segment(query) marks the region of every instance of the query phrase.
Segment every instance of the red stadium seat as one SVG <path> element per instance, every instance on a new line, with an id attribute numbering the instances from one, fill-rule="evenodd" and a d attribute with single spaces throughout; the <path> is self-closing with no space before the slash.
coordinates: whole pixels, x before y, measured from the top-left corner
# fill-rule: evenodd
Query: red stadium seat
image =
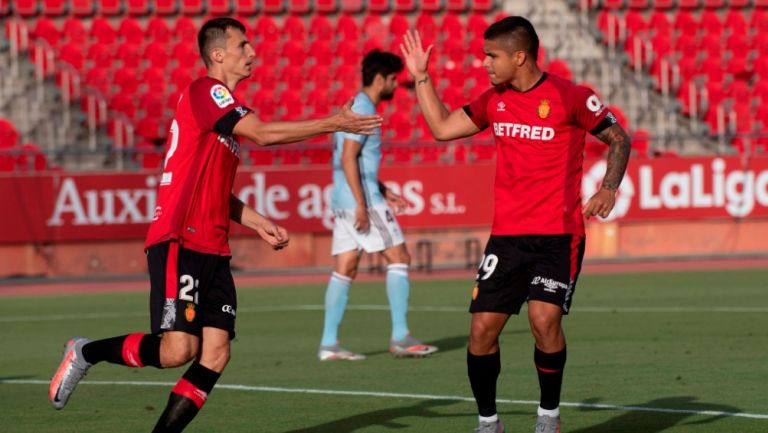
<path id="1" fill-rule="evenodd" d="M 337 21 L 336 30 L 342 39 L 349 41 L 358 41 L 360 33 L 359 27 L 356 20 L 352 16 L 348 15 L 341 15 Z"/>
<path id="2" fill-rule="evenodd" d="M 440 25 L 440 31 L 443 39 L 450 39 L 459 41 L 463 41 L 465 38 L 465 27 L 458 15 L 452 14 L 445 14 Z"/>
<path id="3" fill-rule="evenodd" d="M 634 10 L 629 10 L 625 15 L 625 25 L 629 37 L 633 36 L 639 33 L 644 34 L 649 30 L 649 26 L 644 17 L 643 14 Z"/>
<path id="4" fill-rule="evenodd" d="M 279 165 L 301 165 L 303 157 L 303 152 L 299 149 L 291 148 L 287 148 L 283 147 L 275 151 L 276 157 L 279 161 Z"/>
<path id="5" fill-rule="evenodd" d="M 341 8 L 342 13 L 358 13 L 362 11 L 364 7 L 362 0 L 340 0 Z"/>
<path id="6" fill-rule="evenodd" d="M 269 166 L 274 164 L 276 152 L 271 149 L 262 149 L 257 146 L 257 148 L 248 152 L 248 156 L 251 164 L 258 166 Z"/>
<path id="7" fill-rule="evenodd" d="M 465 59 L 465 55 L 466 51 L 462 40 L 457 38 L 451 38 L 445 40 L 442 44 L 442 55 L 448 60 L 454 63 L 456 68 L 462 68 Z"/>
<path id="8" fill-rule="evenodd" d="M 307 98 L 306 105 L 311 109 L 313 117 L 322 117 L 330 114 L 331 108 L 331 99 L 326 88 L 320 87 L 316 87 L 308 93 Z"/>
<path id="9" fill-rule="evenodd" d="M 724 25 L 725 29 L 731 34 L 736 33 L 746 33 L 748 29 L 747 21 L 741 10 L 729 10 L 725 16 Z"/>
<path id="10" fill-rule="evenodd" d="M 441 101 L 448 107 L 449 111 L 457 109 L 462 107 L 469 102 L 464 94 L 463 89 L 455 86 L 447 86 L 443 91 Z"/>
<path id="11" fill-rule="evenodd" d="M 691 12 L 684 10 L 682 10 L 677 12 L 673 25 L 675 31 L 678 32 L 678 35 L 683 35 L 694 38 L 696 37 L 698 30 L 698 23 L 695 18 Z"/>
<path id="12" fill-rule="evenodd" d="M 653 33 L 653 34 L 657 36 L 662 35 L 669 36 L 672 31 L 672 26 L 667 15 L 663 12 L 658 11 L 654 11 L 650 16 L 649 21 L 649 26 Z"/>
<path id="13" fill-rule="evenodd" d="M 141 16 L 148 15 L 150 11 L 150 5 L 148 0 L 125 0 L 127 8 L 127 13 L 132 16 Z"/>
<path id="14" fill-rule="evenodd" d="M 232 10 L 232 3 L 228 0 L 207 0 L 207 6 L 208 12 L 211 17 L 216 17 L 227 16 L 231 14 Z"/>
<path id="15" fill-rule="evenodd" d="M 628 7 L 633 10 L 645 10 L 649 8 L 650 1 L 648 0 L 628 0 Z"/>
<path id="16" fill-rule="evenodd" d="M 94 0 L 71 0 L 71 15 L 77 16 L 84 17 L 93 15 L 95 11 L 95 7 Z"/>
<path id="17" fill-rule="evenodd" d="M 69 42 L 81 44 L 86 44 L 89 38 L 89 34 L 83 24 L 82 20 L 72 17 L 65 19 L 62 29 L 62 36 Z"/>
<path id="18" fill-rule="evenodd" d="M 649 154 L 649 146 L 651 137 L 649 131 L 642 129 L 637 129 L 632 132 L 631 137 L 631 148 L 636 152 L 638 157 L 647 158 Z"/>
<path id="19" fill-rule="evenodd" d="M 181 39 L 180 42 L 175 45 L 172 50 L 172 58 L 175 62 L 177 68 L 190 69 L 198 65 L 201 60 L 198 51 L 197 45 L 189 39 Z"/>
<path id="20" fill-rule="evenodd" d="M 163 153 L 162 149 L 151 142 L 150 141 L 142 140 L 135 146 L 136 156 L 142 169 L 152 170 L 156 170 L 160 168 L 164 161 Z"/>
<path id="21" fill-rule="evenodd" d="M 282 0 L 262 0 L 262 10 L 264 13 L 276 15 L 285 12 L 285 2 Z"/>
<path id="22" fill-rule="evenodd" d="M 384 131 L 387 141 L 396 141 L 398 142 L 409 141 L 413 138 L 414 126 L 414 116 L 409 113 L 396 111 L 389 118 L 385 123 Z"/>
<path id="23" fill-rule="evenodd" d="M 385 14 L 389 12 L 390 8 L 390 0 L 369 0 L 367 3 L 367 8 L 370 13 L 379 14 Z"/>
<path id="24" fill-rule="evenodd" d="M 471 144 L 469 150 L 473 161 L 489 161 L 493 160 L 496 156 L 496 146 L 491 144 Z"/>
<path id="25" fill-rule="evenodd" d="M 150 40 L 161 43 L 167 43 L 171 41 L 173 33 L 170 28 L 167 20 L 160 17 L 151 17 L 147 24 L 147 29 L 146 33 Z"/>
<path id="26" fill-rule="evenodd" d="M 189 42 L 196 41 L 198 30 L 198 28 L 194 20 L 190 17 L 182 16 L 177 19 L 173 27 L 173 34 L 176 40 Z"/>
<path id="27" fill-rule="evenodd" d="M 722 56 L 723 48 L 721 45 L 721 36 L 716 34 L 708 34 L 699 40 L 699 47 L 698 51 L 705 53 L 706 59 L 721 58 Z"/>
<path id="28" fill-rule="evenodd" d="M 316 12 L 322 14 L 332 14 L 338 12 L 338 7 L 337 0 L 315 0 L 314 5 Z"/>
<path id="29" fill-rule="evenodd" d="M 261 15 L 256 21 L 256 34 L 260 39 L 262 41 L 272 41 L 277 42 L 280 38 L 280 30 L 275 20 L 271 17 L 267 15 Z"/>
<path id="30" fill-rule="evenodd" d="M 749 43 L 745 35 L 739 34 L 734 34 L 726 39 L 726 50 L 731 52 L 732 56 L 738 58 L 745 58 L 748 56 L 750 49 Z"/>
<path id="31" fill-rule="evenodd" d="M 202 14 L 205 8 L 204 4 L 202 0 L 181 0 L 181 10 L 182 14 L 189 16 L 194 16 Z"/>
<path id="32" fill-rule="evenodd" d="M 477 38 L 481 38 L 483 34 L 488 27 L 488 23 L 485 16 L 482 14 L 477 13 L 473 13 L 468 16 L 467 29 L 471 36 L 472 35 L 473 39 Z"/>
<path id="33" fill-rule="evenodd" d="M 677 7 L 681 9 L 687 10 L 691 10 L 699 8 L 701 5 L 701 1 L 699 0 L 677 0 Z"/>
<path id="34" fill-rule="evenodd" d="M 404 13 L 409 13 L 415 11 L 416 7 L 416 0 L 394 0 L 394 11 Z"/>
<path id="35" fill-rule="evenodd" d="M 679 36 L 675 42 L 674 47 L 675 51 L 685 57 L 691 58 L 695 58 L 696 54 L 698 50 L 698 45 L 695 37 L 687 33 L 684 33 Z"/>
<path id="36" fill-rule="evenodd" d="M 155 0 L 153 9 L 156 16 L 164 16 L 175 15 L 178 11 L 178 7 L 177 0 Z"/>
<path id="37" fill-rule="evenodd" d="M 15 13 L 22 17 L 32 17 L 40 14 L 41 8 L 37 0 L 16 0 L 14 9 Z"/>
<path id="38" fill-rule="evenodd" d="M 59 59 L 64 62 L 69 64 L 77 70 L 81 72 L 84 68 L 85 62 L 85 58 L 82 51 L 82 45 L 75 42 L 69 42 L 64 44 L 59 51 Z"/>
<path id="39" fill-rule="evenodd" d="M 249 16 L 255 15 L 259 10 L 259 2 L 256 0 L 234 0 L 234 10 L 236 15 L 244 17 Z"/>
<path id="40" fill-rule="evenodd" d="M 552 74 L 568 80 L 572 80 L 572 74 L 570 69 L 565 61 L 557 59 L 553 59 L 549 64 L 548 67 L 548 72 Z"/>
<path id="41" fill-rule="evenodd" d="M 618 15 L 606 10 L 601 10 L 598 14 L 597 22 L 598 28 L 601 32 L 603 36 L 603 43 L 608 44 L 611 40 L 615 45 L 620 40 L 621 24 L 621 20 Z"/>
<path id="42" fill-rule="evenodd" d="M 318 39 L 311 43 L 308 54 L 309 58 L 314 59 L 313 65 L 327 67 L 331 66 L 334 59 L 330 41 Z"/>
<path id="43" fill-rule="evenodd" d="M 704 29 L 704 34 L 711 35 L 721 35 L 723 32 L 723 24 L 718 13 L 713 10 L 704 10 L 701 15 L 699 19 L 700 27 Z"/>
<path id="44" fill-rule="evenodd" d="M 55 23 L 51 18 L 42 17 L 37 19 L 32 35 L 35 37 L 45 40 L 51 47 L 57 47 L 60 42 L 61 35 Z"/>
<path id="45" fill-rule="evenodd" d="M 725 0 L 704 0 L 703 2 L 703 6 L 708 9 L 719 9 L 725 6 Z"/>
<path id="46" fill-rule="evenodd" d="M 433 14 L 442 11 L 443 7 L 443 0 L 421 0 L 420 11 Z"/>
<path id="47" fill-rule="evenodd" d="M 193 77 L 191 73 L 189 68 L 185 67 L 176 67 L 171 73 L 171 81 L 174 85 L 177 92 L 183 91 L 193 80 Z"/>
<path id="48" fill-rule="evenodd" d="M 42 11 L 44 15 L 49 16 L 59 16 L 64 15 L 67 11 L 67 3 L 63 0 L 42 0 Z"/>
<path id="49" fill-rule="evenodd" d="M 342 40 L 337 43 L 334 53 L 335 57 L 341 60 L 342 65 L 358 66 L 362 58 L 362 56 L 356 41 L 352 40 Z"/>
<path id="50" fill-rule="evenodd" d="M 380 44 L 388 39 L 390 35 L 389 36 L 388 30 L 380 16 L 381 15 L 369 14 L 364 19 L 362 27 L 365 41 L 375 41 Z M 364 49 L 364 53 L 368 52 Z"/>
<path id="51" fill-rule="evenodd" d="M 138 69 L 141 65 L 142 59 L 142 55 L 138 44 L 134 44 L 129 42 L 126 42 L 118 46 L 116 53 L 116 57 L 121 63 L 121 67 L 127 68 Z"/>
<path id="52" fill-rule="evenodd" d="M 674 7 L 675 7 L 676 0 L 653 0 L 653 5 L 654 9 L 659 10 L 668 10 Z"/>
<path id="53" fill-rule="evenodd" d="M 471 11 L 486 13 L 490 12 L 495 9 L 495 0 L 469 0 Z"/>
<path id="54" fill-rule="evenodd" d="M 109 20 L 103 17 L 97 17 L 92 20 L 91 25 L 90 34 L 92 38 L 101 43 L 110 45 L 116 43 L 118 34 L 117 32 Z"/>
<path id="55" fill-rule="evenodd" d="M 302 18 L 295 16 L 291 15 L 286 17 L 283 23 L 283 28 L 282 33 L 288 37 L 288 39 L 302 43 L 307 39 L 307 31 Z"/>
<path id="56" fill-rule="evenodd" d="M 98 0 L 98 10 L 100 15 L 105 16 L 113 16 L 122 15 L 124 6 L 122 0 Z"/>
<path id="57" fill-rule="evenodd" d="M 344 89 L 352 91 L 352 89 L 357 89 L 360 85 L 359 61 L 355 65 L 343 64 L 337 67 L 333 76 L 334 80 Z"/>
<path id="58" fill-rule="evenodd" d="M 168 45 L 164 42 L 152 42 L 146 46 L 143 52 L 143 56 L 145 60 L 149 61 L 150 65 L 157 68 L 164 68 L 168 66 L 170 62 L 170 53 L 168 49 Z"/>
<path id="59" fill-rule="evenodd" d="M 329 147 L 324 147 L 320 148 L 310 148 L 304 150 L 304 155 L 308 163 L 311 164 L 325 165 L 330 163 L 332 159 L 333 155 L 333 150 Z M 327 140 L 327 137 L 322 139 Z"/>
<path id="60" fill-rule="evenodd" d="M 751 50 L 756 54 L 755 58 L 756 60 L 768 57 L 768 32 L 755 34 L 752 39 L 750 45 Z"/>
<path id="61" fill-rule="evenodd" d="M 292 14 L 309 14 L 312 10 L 312 2 L 308 0 L 288 0 L 288 12 Z"/>
<path id="62" fill-rule="evenodd" d="M 410 24 L 408 20 L 407 16 L 400 14 L 394 14 L 391 18 L 389 24 L 389 30 L 391 37 L 398 40 L 402 38 L 406 31 L 410 29 Z"/>
<path id="63" fill-rule="evenodd" d="M 439 32 L 439 28 L 435 20 L 434 15 L 425 13 L 420 13 L 416 19 L 415 27 L 420 33 L 423 43 L 425 47 L 434 43 L 438 36 Z"/>
<path id="64" fill-rule="evenodd" d="M 92 64 L 90 65 L 108 69 L 112 67 L 114 48 L 110 45 L 97 42 L 92 45 L 88 50 L 86 58 Z"/>
<path id="65" fill-rule="evenodd" d="M 467 11 L 467 0 L 446 0 L 446 8 L 449 13 L 463 13 Z"/>
<path id="66" fill-rule="evenodd" d="M 107 70 L 100 68 L 92 68 L 85 73 L 85 84 L 90 87 L 99 91 L 103 96 L 108 98 L 112 92 L 111 86 L 112 82 L 112 78 L 109 74 Z M 87 98 L 82 98 L 81 102 L 83 106 L 87 106 Z"/>
<path id="67" fill-rule="evenodd" d="M 7 148 L 12 148 L 17 146 L 19 142 L 20 135 L 13 123 L 8 120 L 0 118 L 0 148 L 6 149 Z"/>
<path id="68" fill-rule="evenodd" d="M 334 38 L 335 32 L 330 20 L 324 15 L 315 14 L 310 18 L 309 29 L 309 34 L 314 40 L 330 41 Z"/>
<path id="69" fill-rule="evenodd" d="M 137 108 L 135 102 L 135 96 L 131 94 L 122 91 L 115 94 L 111 99 L 109 103 L 109 107 L 111 111 L 118 112 L 126 115 L 129 119 L 133 120 L 136 116 Z"/>
<path id="70" fill-rule="evenodd" d="M 158 118 L 163 117 L 165 107 L 164 95 L 157 94 L 152 92 L 147 92 L 141 96 L 138 108 L 146 115 Z"/>
<path id="71" fill-rule="evenodd" d="M 123 17 L 118 30 L 118 35 L 125 41 L 136 45 L 143 44 L 145 37 L 145 32 L 140 22 L 136 19 L 132 17 Z"/>
<path id="72" fill-rule="evenodd" d="M 163 94 L 166 90 L 166 75 L 164 69 L 159 67 L 149 67 L 143 71 L 142 76 L 142 81 L 147 87 L 151 92 L 155 92 L 158 94 Z"/>
<path id="73" fill-rule="evenodd" d="M 755 8 L 752 13 L 750 21 L 750 27 L 754 34 L 761 34 L 768 33 L 768 4 L 763 4 L 764 9 Z"/>
<path id="74" fill-rule="evenodd" d="M 602 5 L 603 8 L 609 10 L 618 10 L 623 8 L 624 6 L 624 0 L 603 0 Z"/>
<path id="75" fill-rule="evenodd" d="M 19 169 L 26 171 L 42 171 L 46 169 L 48 165 L 47 157 L 40 149 L 37 145 L 30 143 L 26 143 L 21 146 L 21 152 L 18 157 L 17 162 Z"/>

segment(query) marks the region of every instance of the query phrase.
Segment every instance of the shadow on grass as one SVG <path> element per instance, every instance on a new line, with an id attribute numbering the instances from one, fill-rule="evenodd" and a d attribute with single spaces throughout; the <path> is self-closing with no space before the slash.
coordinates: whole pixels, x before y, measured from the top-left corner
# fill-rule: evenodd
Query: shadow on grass
<path id="1" fill-rule="evenodd" d="M 687 396 L 662 398 L 649 401 L 643 404 L 633 405 L 638 407 L 659 408 L 669 408 L 670 412 L 643 411 L 635 410 L 628 412 L 596 425 L 572 431 L 572 433 L 612 433 L 629 432 L 657 433 L 662 432 L 674 426 L 679 425 L 689 418 L 698 415 L 694 413 L 684 411 L 703 412 L 707 411 L 714 412 L 740 412 L 738 408 L 726 405 L 701 402 L 697 402 L 695 397 Z M 722 415 L 702 414 L 710 416 L 701 420 L 685 423 L 685 425 L 696 425 L 707 424 L 728 416 Z M 584 411 L 598 411 L 603 409 L 580 408 Z M 585 403 L 594 403 L 597 401 L 585 401 Z"/>
<path id="2" fill-rule="evenodd" d="M 426 418 L 463 418 L 468 417 L 476 420 L 476 413 L 456 413 L 448 414 L 434 411 L 433 409 L 443 406 L 460 403 L 464 403 L 450 400 L 426 400 L 411 405 L 377 410 L 358 414 L 310 427 L 292 430 L 284 433 L 350 433 L 360 429 L 378 426 L 387 430 L 400 430 L 413 431 L 414 426 L 406 420 L 399 420 L 403 418 L 411 417 Z M 523 414 L 523 412 L 505 411 L 501 414 Z"/>

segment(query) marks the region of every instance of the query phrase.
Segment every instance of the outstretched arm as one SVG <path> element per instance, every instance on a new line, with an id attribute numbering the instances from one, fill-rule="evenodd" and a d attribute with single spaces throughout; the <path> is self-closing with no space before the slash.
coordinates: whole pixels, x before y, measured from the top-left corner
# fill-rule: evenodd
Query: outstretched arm
<path id="1" fill-rule="evenodd" d="M 615 204 L 615 196 L 625 173 L 631 150 L 631 139 L 619 124 L 613 124 L 595 136 L 610 146 L 607 161 L 607 169 L 600 190 L 592 196 L 584 207 L 583 212 L 584 216 L 588 218 L 592 216 L 598 215 L 605 218 L 609 215 Z"/>
<path id="2" fill-rule="evenodd" d="M 233 131 L 235 135 L 247 138 L 261 146 L 297 142 L 328 133 L 342 131 L 364 135 L 373 135 L 376 129 L 381 126 L 383 119 L 377 115 L 362 115 L 354 113 L 351 109 L 352 100 L 350 100 L 335 114 L 324 118 L 298 121 L 287 121 L 265 122 L 260 121 L 256 115 L 250 114 L 242 118 L 235 126 Z"/>
<path id="3" fill-rule="evenodd" d="M 262 239 L 271 245 L 273 249 L 279 250 L 288 245 L 289 237 L 286 229 L 276 224 L 264 216 L 247 206 L 237 197 L 233 194 L 230 195 L 230 218 L 234 221 L 256 231 Z"/>
<path id="4" fill-rule="evenodd" d="M 404 40 L 400 47 L 405 59 L 406 67 L 415 80 L 417 99 L 423 115 L 433 135 L 437 140 L 446 141 L 469 136 L 479 132 L 479 128 L 472 122 L 462 108 L 449 113 L 437 94 L 428 72 L 428 64 L 433 45 L 429 46 L 425 52 L 422 46 L 422 42 L 418 30 L 413 33 L 409 30 L 404 36 Z"/>

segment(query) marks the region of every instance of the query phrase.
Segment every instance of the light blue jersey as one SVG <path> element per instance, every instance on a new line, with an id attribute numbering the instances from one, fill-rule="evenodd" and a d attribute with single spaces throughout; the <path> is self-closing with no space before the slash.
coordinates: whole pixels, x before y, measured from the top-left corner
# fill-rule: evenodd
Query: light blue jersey
<path id="1" fill-rule="evenodd" d="M 381 129 L 377 128 L 375 135 L 367 136 L 341 132 L 334 133 L 333 176 L 334 185 L 332 194 L 331 205 L 333 209 L 355 209 L 357 204 L 344 174 L 341 164 L 344 140 L 349 139 L 359 141 L 362 145 L 358 160 L 360 176 L 367 207 L 387 203 L 379 190 L 378 183 L 378 174 L 381 158 Z M 376 114 L 376 109 L 374 103 L 363 91 L 356 95 L 351 111 L 359 114 L 370 115 Z"/>

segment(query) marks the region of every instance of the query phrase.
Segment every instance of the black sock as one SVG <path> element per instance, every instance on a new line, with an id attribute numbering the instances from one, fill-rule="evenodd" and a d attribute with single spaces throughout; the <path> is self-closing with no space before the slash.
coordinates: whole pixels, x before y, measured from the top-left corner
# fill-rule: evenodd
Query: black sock
<path id="1" fill-rule="evenodd" d="M 554 353 L 545 353 L 536 348 L 534 354 L 534 360 L 537 370 L 541 392 L 540 403 L 541 408 L 548 410 L 552 410 L 559 407 L 564 366 L 566 362 L 566 348 L 564 347 L 561 351 Z"/>
<path id="2" fill-rule="evenodd" d="M 468 374 L 473 394 L 475 398 L 480 416 L 489 417 L 496 414 L 496 385 L 498 376 L 500 372 L 500 351 L 489 355 L 478 356 L 471 354 L 468 350 L 467 355 L 467 360 Z"/>
<path id="3" fill-rule="evenodd" d="M 194 361 L 172 390 L 167 406 L 154 428 L 153 433 L 180 433 L 198 413 L 221 374 L 202 366 Z"/>
<path id="4" fill-rule="evenodd" d="M 160 343 L 161 339 L 159 335 L 134 333 L 132 334 L 90 342 L 83 346 L 83 356 L 87 363 L 94 364 L 103 361 L 111 363 L 125 365 L 134 367 L 153 366 L 158 368 L 162 368 L 160 364 Z"/>

